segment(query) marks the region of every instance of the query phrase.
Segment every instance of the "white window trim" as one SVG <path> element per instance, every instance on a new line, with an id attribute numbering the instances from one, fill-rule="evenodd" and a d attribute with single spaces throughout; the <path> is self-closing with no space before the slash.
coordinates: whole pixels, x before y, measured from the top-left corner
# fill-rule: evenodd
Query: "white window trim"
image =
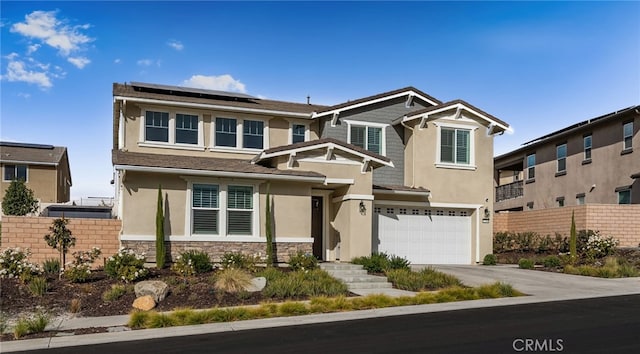
<path id="1" fill-rule="evenodd" d="M 29 180 L 29 169 L 30 171 L 29 165 L 16 163 L 7 163 L 2 166 L 2 172 L 1 170 L 2 176 L 2 181 L 5 182 L 11 182 L 14 180 L 6 180 L 5 177 L 5 170 L 8 164 L 14 166 L 14 176 L 18 177 L 17 176 L 17 167 L 20 166 L 25 166 L 26 171 L 25 181 L 23 182 L 27 183 Z"/>
<path id="2" fill-rule="evenodd" d="M 185 230 L 186 240 L 191 241 L 248 241 L 261 239 L 260 234 L 260 206 L 259 181 L 239 181 L 227 179 L 207 178 L 184 177 L 187 181 L 187 186 L 185 216 Z M 218 204 L 219 216 L 218 234 L 205 235 L 192 233 L 192 193 L 194 184 L 214 184 L 219 186 L 219 202 Z M 252 201 L 253 205 L 252 218 L 252 235 L 228 235 L 227 224 L 227 193 L 229 185 L 238 186 L 249 186 L 253 188 L 253 197 Z"/>
<path id="3" fill-rule="evenodd" d="M 634 122 L 632 121 L 628 122 L 623 124 L 623 137 L 622 139 L 623 151 L 625 150 L 629 150 L 633 148 L 633 138 Z M 626 136 L 624 131 L 625 126 L 628 126 L 626 125 L 631 125 L 631 134 L 630 136 Z M 631 137 L 631 146 L 627 147 L 625 145 L 625 141 L 627 137 Z"/>
<path id="4" fill-rule="evenodd" d="M 301 125 L 305 126 L 305 133 L 304 140 L 305 142 L 310 141 L 310 127 L 309 123 L 293 122 L 289 122 L 288 135 L 288 144 L 292 144 L 293 142 L 293 125 Z"/>
<path id="5" fill-rule="evenodd" d="M 143 147 L 157 147 L 190 150 L 197 150 L 201 151 L 205 149 L 204 140 L 204 121 L 202 113 L 188 110 L 176 110 L 159 107 L 146 106 L 141 108 L 140 125 L 138 146 Z M 168 142 L 148 141 L 146 139 L 146 111 L 165 112 L 169 114 L 168 131 Z M 176 114 L 180 114 L 193 115 L 198 117 L 198 140 L 197 144 L 176 143 L 175 140 L 176 118 Z"/>
<path id="6" fill-rule="evenodd" d="M 567 143 L 563 143 L 556 146 L 556 173 L 562 173 L 567 171 L 567 162 L 568 150 Z M 561 147 L 564 146 L 565 152 L 565 156 L 563 157 L 559 157 L 559 148 Z M 560 159 L 564 159 L 565 163 L 564 169 L 562 170 L 558 169 L 560 168 Z"/>
<path id="7" fill-rule="evenodd" d="M 386 156 L 386 128 L 390 126 L 390 124 L 370 122 L 349 120 L 342 120 L 347 123 L 347 142 L 351 145 L 351 126 L 360 126 L 368 128 L 369 127 L 377 128 L 381 128 L 381 148 L 380 155 Z M 365 142 L 367 142 L 368 130 L 369 129 L 365 129 Z M 366 147 L 364 149 L 368 151 Z"/>
<path id="8" fill-rule="evenodd" d="M 475 161 L 475 132 L 478 128 L 477 126 L 454 124 L 446 122 L 434 122 L 434 124 L 437 128 L 436 135 L 436 151 L 435 166 L 438 168 L 444 168 L 468 170 L 476 170 L 477 168 Z M 441 159 L 441 128 L 459 129 L 468 130 L 470 131 L 469 151 L 470 159 L 469 164 L 461 164 L 442 162 Z"/>
<path id="9" fill-rule="evenodd" d="M 236 116 L 228 115 L 221 115 L 219 116 L 212 116 L 210 132 L 211 134 L 210 144 L 207 150 L 214 152 L 224 152 L 247 153 L 253 154 L 258 153 L 269 148 L 269 119 L 251 118 L 240 118 Z M 216 121 L 218 118 L 229 119 L 236 119 L 236 147 L 216 146 L 216 142 L 215 138 L 216 134 Z M 263 149 L 245 148 L 243 146 L 243 126 L 245 120 L 254 121 L 259 121 L 263 122 Z"/>
<path id="10" fill-rule="evenodd" d="M 589 160 L 592 158 L 586 156 L 587 154 L 587 148 L 591 155 L 593 151 L 593 138 L 592 134 L 587 135 L 583 136 L 583 160 Z M 589 147 L 586 146 L 587 137 L 589 137 L 590 143 Z"/>

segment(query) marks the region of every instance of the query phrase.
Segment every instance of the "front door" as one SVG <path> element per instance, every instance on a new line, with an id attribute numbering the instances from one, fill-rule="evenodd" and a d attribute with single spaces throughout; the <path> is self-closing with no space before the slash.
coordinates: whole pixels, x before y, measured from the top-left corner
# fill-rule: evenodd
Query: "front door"
<path id="1" fill-rule="evenodd" d="M 311 201 L 312 205 L 311 230 L 311 235 L 313 238 L 313 254 L 318 260 L 323 260 L 323 198 L 319 196 L 313 196 Z"/>

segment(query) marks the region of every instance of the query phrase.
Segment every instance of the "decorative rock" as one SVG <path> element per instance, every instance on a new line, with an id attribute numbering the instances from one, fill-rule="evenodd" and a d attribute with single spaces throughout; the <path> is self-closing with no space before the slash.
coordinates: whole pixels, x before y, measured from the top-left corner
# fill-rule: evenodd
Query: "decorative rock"
<path id="1" fill-rule="evenodd" d="M 167 284 L 161 281 L 142 281 L 135 284 L 134 290 L 137 297 L 141 297 L 147 295 L 152 296 L 155 302 L 158 303 L 162 301 L 166 296 L 168 294 L 169 288 Z"/>
<path id="2" fill-rule="evenodd" d="M 264 277 L 256 277 L 252 279 L 250 284 L 249 285 L 245 287 L 245 290 L 249 292 L 258 292 L 263 290 L 266 285 L 266 278 Z"/>
<path id="3" fill-rule="evenodd" d="M 156 302 L 154 301 L 153 297 L 149 295 L 144 295 L 146 296 L 139 297 L 135 299 L 132 305 L 135 308 L 144 311 L 148 311 L 152 309 L 156 306 Z"/>

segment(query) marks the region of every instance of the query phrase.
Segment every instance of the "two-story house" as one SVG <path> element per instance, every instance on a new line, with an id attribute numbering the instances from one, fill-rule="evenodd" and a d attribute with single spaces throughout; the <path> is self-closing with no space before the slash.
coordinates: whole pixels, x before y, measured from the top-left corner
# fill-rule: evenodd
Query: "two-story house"
<path id="1" fill-rule="evenodd" d="M 640 204 L 640 158 L 637 151 L 640 145 L 640 106 L 632 106 L 608 114 L 590 119 L 551 133 L 524 144 L 523 147 L 495 158 L 495 175 L 496 193 L 494 210 L 499 211 L 533 210 L 574 205 L 595 204 Z"/>
<path id="2" fill-rule="evenodd" d="M 114 84 L 114 133 L 113 162 L 116 173 L 118 217 L 122 219 L 121 243 L 153 256 L 157 191 L 161 185 L 165 199 L 166 235 L 171 256 L 190 248 L 206 250 L 216 259 L 224 252 L 235 251 L 265 254 L 265 211 L 267 191 L 271 197 L 273 229 L 279 259 L 284 261 L 290 252 L 299 250 L 311 253 L 324 261 L 347 260 L 377 251 L 406 257 L 414 263 L 475 263 L 492 250 L 492 231 L 489 209 L 493 203 L 493 136 L 509 129 L 508 124 L 463 101 L 442 102 L 414 88 L 409 87 L 331 106 L 325 106 L 260 99 L 244 94 L 140 83 Z"/>
<path id="3" fill-rule="evenodd" d="M 49 145 L 8 142 L 0 142 L 0 168 L 2 172 L 2 178 L 0 192 L 0 199 L 4 197 L 6 191 L 12 181 L 20 179 L 25 181 L 26 186 L 34 192 L 34 196 L 42 203 L 62 203 L 70 201 L 70 189 L 72 182 L 67 151 L 66 147 L 62 147 Z"/>

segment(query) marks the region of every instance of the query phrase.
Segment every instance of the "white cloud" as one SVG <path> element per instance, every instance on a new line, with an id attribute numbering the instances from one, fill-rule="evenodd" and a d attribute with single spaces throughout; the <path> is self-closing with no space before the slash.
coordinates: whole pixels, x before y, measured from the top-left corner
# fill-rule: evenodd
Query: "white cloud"
<path id="1" fill-rule="evenodd" d="M 47 89 L 53 86 L 47 71 L 41 71 L 31 70 L 25 62 L 19 60 L 14 56 L 10 55 L 5 57 L 10 60 L 7 66 L 6 74 L 2 78 L 7 80 L 10 82 L 25 82 L 31 84 L 35 84 L 42 89 Z"/>
<path id="2" fill-rule="evenodd" d="M 17 33 L 30 38 L 38 39 L 50 46 L 58 50 L 60 54 L 66 57 L 72 53 L 84 49 L 84 45 L 94 40 L 80 31 L 88 29 L 90 25 L 69 26 L 64 23 L 67 21 L 56 19 L 57 11 L 35 11 L 25 16 L 25 22 L 16 23 L 11 28 L 11 32 Z"/>
<path id="3" fill-rule="evenodd" d="M 88 58 L 84 57 L 69 57 L 67 60 L 75 66 L 80 69 L 82 69 L 91 62 Z"/>
<path id="4" fill-rule="evenodd" d="M 31 96 L 31 94 L 27 93 L 23 93 L 21 92 L 16 95 L 19 97 L 21 97 L 25 99 L 29 99 Z"/>
<path id="5" fill-rule="evenodd" d="M 193 75 L 190 79 L 182 81 L 182 86 L 215 90 L 229 91 L 245 93 L 246 91 L 245 85 L 238 80 L 235 80 L 231 75 L 226 74 L 217 76 Z"/>
<path id="6" fill-rule="evenodd" d="M 146 67 L 156 65 L 159 67 L 161 66 L 161 61 L 159 60 L 153 61 L 155 60 L 149 59 L 141 59 L 137 61 L 137 65 L 140 66 L 144 66 Z"/>
<path id="7" fill-rule="evenodd" d="M 34 44 L 29 46 L 28 45 L 27 54 L 29 55 L 37 51 L 41 46 L 40 44 Z"/>
<path id="8" fill-rule="evenodd" d="M 120 64 L 121 63 L 121 59 L 120 58 L 116 58 L 114 61 L 115 64 Z"/>
<path id="9" fill-rule="evenodd" d="M 179 41 L 175 40 L 169 40 L 167 43 L 167 45 L 175 49 L 175 50 L 180 51 L 184 48 L 183 44 Z"/>

